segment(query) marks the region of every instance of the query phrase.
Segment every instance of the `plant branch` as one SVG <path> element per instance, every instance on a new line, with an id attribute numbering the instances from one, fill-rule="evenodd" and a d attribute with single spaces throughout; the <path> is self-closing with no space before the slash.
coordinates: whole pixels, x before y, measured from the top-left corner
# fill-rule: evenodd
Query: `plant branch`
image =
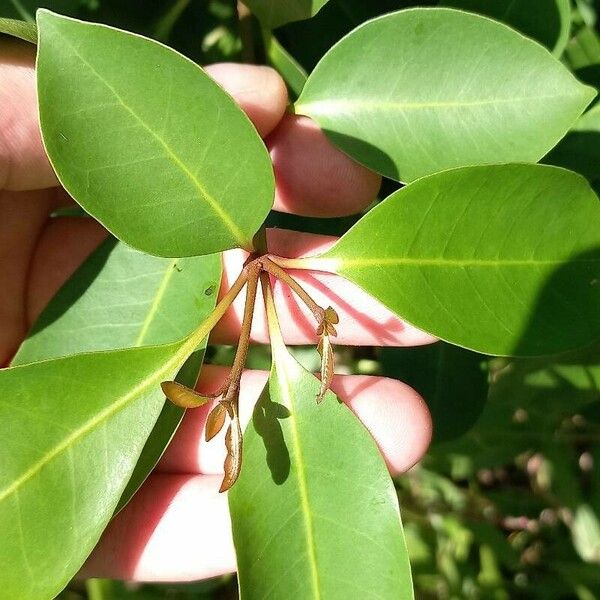
<path id="1" fill-rule="evenodd" d="M 255 304 L 260 270 L 260 263 L 249 263 L 248 270 L 246 296 L 245 305 L 239 341 L 229 379 L 230 383 L 224 400 L 230 400 L 239 390 L 240 382 L 248 351 Z"/>

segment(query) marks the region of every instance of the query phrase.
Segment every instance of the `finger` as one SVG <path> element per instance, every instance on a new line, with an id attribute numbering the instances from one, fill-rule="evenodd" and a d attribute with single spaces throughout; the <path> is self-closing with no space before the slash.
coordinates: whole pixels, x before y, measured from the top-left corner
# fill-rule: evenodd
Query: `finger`
<path id="1" fill-rule="evenodd" d="M 431 441 L 432 429 L 431 417 L 424 401 L 415 390 L 396 380 L 380 377 L 338 375 L 333 378 L 332 389 L 345 404 L 352 410 L 374 438 L 392 475 L 405 472 L 423 457 Z M 225 456 L 224 429 L 210 442 L 205 442 L 204 435 L 207 416 L 216 402 L 187 412 L 182 423 L 160 462 L 157 470 L 164 472 L 202 474 L 222 474 Z M 249 421 L 254 407 L 267 382 L 268 372 L 247 370 L 243 373 L 240 396 L 240 418 L 244 428 Z M 209 393 L 216 391 L 225 380 L 229 372 L 229 368 L 205 365 L 197 388 L 200 392 Z"/>
<path id="2" fill-rule="evenodd" d="M 288 101 L 287 90 L 284 82 L 277 72 L 270 67 L 230 63 L 219 63 L 205 67 L 205 71 L 231 95 L 242 108 L 253 122 L 257 130 L 262 137 L 267 136 L 276 126 L 284 115 Z"/>
<path id="3" fill-rule="evenodd" d="M 419 330 L 400 319 L 396 315 L 357 286 L 337 275 L 312 271 L 291 271 L 294 276 L 318 304 L 324 307 L 331 306 L 336 310 L 341 321 L 336 327 L 338 334 L 333 342 L 342 345 L 409 346 L 426 344 L 435 341 L 434 337 Z M 316 329 L 317 325 L 311 312 L 285 285 L 278 281 L 274 281 L 273 287 L 279 320 L 287 344 L 312 344 L 317 342 Z M 336 238 L 276 229 L 267 230 L 268 248 L 271 253 L 291 257 L 314 255 L 324 251 L 334 243 Z M 233 344 L 237 340 L 244 309 L 244 294 L 242 293 L 214 330 L 211 339 L 215 343 Z M 228 289 L 239 273 L 247 255 L 241 251 L 230 251 L 223 256 L 224 270 L 221 289 L 222 293 Z M 268 330 L 260 290 L 252 331 L 252 341 L 268 343 Z"/>
<path id="4" fill-rule="evenodd" d="M 103 577 L 141 581 L 188 581 L 208 578 L 235 571 L 236 566 L 226 494 L 218 494 L 221 477 L 166 474 L 152 474 L 129 503 L 108 526 L 99 543 L 80 573 L 81 577 Z"/>
<path id="5" fill-rule="evenodd" d="M 125 509 L 112 521 L 80 574 L 84 577 L 106 577 L 144 581 L 186 581 L 216 576 L 235 570 L 235 558 L 226 495 L 218 493 L 221 475 L 194 475 L 203 469 L 219 472 L 225 455 L 208 448 L 223 448 L 223 439 L 215 439 L 209 446 L 200 441 L 209 409 L 205 407 L 188 412 L 160 467 L 189 472 L 154 472 Z M 405 471 L 423 455 L 431 437 L 431 421 L 426 406 L 418 394 L 400 382 L 374 377 L 348 376 L 334 378 L 334 390 L 359 417 L 375 438 L 393 474 Z M 267 372 L 245 371 L 242 382 L 241 417 L 245 424 L 249 420 L 252 406 L 266 383 Z M 205 392 L 213 391 L 226 379 L 226 368 L 206 366 L 198 390 Z"/>
<path id="6" fill-rule="evenodd" d="M 44 150 L 40 136 L 35 79 L 35 50 L 34 45 L 10 38 L 3 38 L 0 43 L 0 188 L 14 191 L 40 189 L 55 186 L 58 182 Z"/>
<path id="7" fill-rule="evenodd" d="M 316 124 L 310 118 L 291 115 L 286 115 L 276 129 L 267 139 L 277 181 L 274 209 L 305 216 L 324 217 L 344 216 L 361 212 L 376 198 L 381 184 L 381 177 L 354 161 L 334 146 Z"/>
<path id="8" fill-rule="evenodd" d="M 4 365 L 12 355 L 27 331 L 28 324 L 23 300 L 27 291 L 27 275 L 31 265 L 31 258 L 38 239 L 47 219 L 47 214 L 54 201 L 54 195 L 51 190 L 35 190 L 37 191 L 20 192 L 0 191 L 0 281 L 2 281 L 2 294 L 0 298 L 0 365 Z"/>

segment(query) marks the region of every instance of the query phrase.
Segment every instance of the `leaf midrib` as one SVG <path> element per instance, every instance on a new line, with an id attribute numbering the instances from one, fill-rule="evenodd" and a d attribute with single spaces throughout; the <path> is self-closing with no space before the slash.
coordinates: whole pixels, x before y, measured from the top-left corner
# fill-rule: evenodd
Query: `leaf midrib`
<path id="1" fill-rule="evenodd" d="M 168 264 L 158 287 L 151 305 L 143 322 L 138 335 L 134 343 L 135 348 L 141 346 L 156 315 L 160 305 L 167 291 L 169 283 L 175 270 L 177 259 L 172 259 Z"/>
<path id="2" fill-rule="evenodd" d="M 338 268 L 344 269 L 348 267 L 377 266 L 428 266 L 451 267 L 494 267 L 498 268 L 507 267 L 532 266 L 566 266 L 573 263 L 590 264 L 600 264 L 600 258 L 575 258 L 559 260 L 543 259 L 471 259 L 417 258 L 406 257 L 398 258 L 364 258 L 348 259 L 332 255 L 331 259 L 323 258 L 323 262 L 333 260 L 338 263 Z M 320 259 L 312 259 L 311 264 L 317 265 Z"/>
<path id="3" fill-rule="evenodd" d="M 114 96 L 118 102 L 150 135 L 164 150 L 167 156 L 175 166 L 179 168 L 191 182 L 198 192 L 201 199 L 205 201 L 242 247 L 246 246 L 248 242 L 247 238 L 214 197 L 179 157 L 167 142 L 157 133 L 126 103 L 118 92 L 86 58 L 82 55 L 68 38 L 63 35 L 60 41 L 69 46 L 75 56 L 81 61 Z M 54 32 L 58 33 L 55 27 Z"/>
<path id="4" fill-rule="evenodd" d="M 527 97 L 497 98 L 491 98 L 461 101 L 410 102 L 377 101 L 345 98 L 325 100 L 320 100 L 295 103 L 295 111 L 300 114 L 324 114 L 341 111 L 347 108 L 347 112 L 359 110 L 380 110 L 395 111 L 416 110 L 432 108 L 459 108 L 483 106 L 493 106 L 505 104 L 527 103 L 537 101 L 570 98 L 576 97 L 576 94 L 553 94 Z"/>
<path id="5" fill-rule="evenodd" d="M 280 389 L 285 398 L 285 402 L 290 410 L 289 420 L 293 446 L 297 464 L 297 477 L 303 518 L 306 535 L 307 554 L 311 573 L 311 583 L 315 600 L 321 600 L 321 595 L 315 542 L 314 537 L 314 529 L 313 518 L 310 506 L 307 483 L 302 450 L 295 412 L 295 406 L 288 379 L 285 365 L 283 365 L 284 377 L 277 377 L 281 384 Z M 290 360 L 294 360 L 289 356 Z"/>

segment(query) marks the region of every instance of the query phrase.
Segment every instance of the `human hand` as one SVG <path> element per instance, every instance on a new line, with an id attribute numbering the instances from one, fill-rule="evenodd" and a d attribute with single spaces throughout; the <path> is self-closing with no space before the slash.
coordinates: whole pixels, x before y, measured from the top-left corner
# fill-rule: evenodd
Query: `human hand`
<path id="1" fill-rule="evenodd" d="M 74 217 L 49 218 L 52 211 L 72 202 L 59 186 L 45 154 L 40 138 L 36 104 L 33 48 L 19 41 L 2 39 L 0 49 L 0 278 L 5 289 L 0 302 L 0 359 L 5 365 L 48 300 L 107 234 L 96 221 Z M 158 467 L 131 502 L 112 522 L 84 569 L 83 575 L 155 581 L 200 579 L 236 569 L 226 497 L 218 492 L 224 455 L 223 443 L 204 444 L 203 429 L 210 406 L 188 412 L 182 425 Z M 276 209 L 311 216 L 337 216 L 360 212 L 374 199 L 381 180 L 334 148 L 309 119 L 285 114 L 287 98 L 283 82 L 275 72 L 267 68 L 227 64 L 208 68 L 209 73 L 236 98 L 255 124 L 270 149 L 277 178 Z M 431 430 L 430 416 L 420 396 L 406 385 L 389 379 L 363 376 L 336 376 L 332 389 L 353 409 L 375 438 L 393 474 L 403 472 L 420 459 L 430 441 Z M 404 323 L 356 287 L 332 274 L 301 272 L 296 277 L 318 302 L 335 308 L 340 317 L 337 343 L 353 345 L 413 345 L 431 342 L 432 338 Z M 306 326 L 307 313 L 278 281 L 273 289 L 287 343 L 314 343 L 314 329 Z M 322 236 L 276 231 L 270 233 L 269 250 L 276 254 L 296 257 L 315 253 L 333 242 Z M 241 417 L 247 421 L 253 405 L 266 381 L 267 373 L 247 371 L 242 378 Z M 213 332 L 212 342 L 235 344 L 241 320 L 241 305 L 237 301 Z M 216 389 L 227 374 L 224 368 L 205 366 L 198 387 L 202 392 Z M 225 253 L 223 287 L 235 278 L 245 257 L 241 250 Z M 267 341 L 265 319 L 259 303 L 252 338 L 259 343 Z"/>

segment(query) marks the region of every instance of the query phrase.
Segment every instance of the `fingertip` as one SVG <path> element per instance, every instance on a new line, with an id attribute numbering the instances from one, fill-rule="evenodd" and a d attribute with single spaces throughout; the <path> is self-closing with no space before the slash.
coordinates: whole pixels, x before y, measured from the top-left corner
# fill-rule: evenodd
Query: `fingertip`
<path id="1" fill-rule="evenodd" d="M 80 577 L 104 577 L 144 582 L 189 581 L 204 579 L 234 572 L 236 565 L 228 508 L 227 495 L 218 493 L 221 476 L 201 476 L 166 474 L 152 474 L 128 505 L 115 517 L 104 533 L 99 543 L 80 573 Z"/>
<path id="2" fill-rule="evenodd" d="M 432 422 L 430 413 L 424 400 L 413 388 L 399 381 L 387 378 L 360 376 L 334 377 L 332 390 L 350 407 L 374 438 L 392 475 L 403 474 L 423 458 L 430 444 L 432 436 Z"/>
<path id="3" fill-rule="evenodd" d="M 277 187 L 274 207 L 279 210 L 304 216 L 325 217 L 344 216 L 358 213 L 365 209 L 376 197 L 381 184 L 381 177 L 353 160 L 334 146 L 316 124 L 309 117 L 290 115 L 285 115 L 278 126 L 267 140 L 276 175 Z"/>
<path id="4" fill-rule="evenodd" d="M 287 89 L 281 76 L 272 67 L 229 63 L 218 63 L 206 67 L 205 71 L 234 98 L 252 121 L 262 137 L 267 136 L 277 125 L 286 111 L 288 100 Z"/>
<path id="5" fill-rule="evenodd" d="M 2 48 L 0 62 L 0 188 L 13 191 L 38 190 L 55 186 L 58 182 L 42 144 L 38 113 L 35 68 L 35 47 L 30 43 L 12 38 L 2 39 Z"/>

